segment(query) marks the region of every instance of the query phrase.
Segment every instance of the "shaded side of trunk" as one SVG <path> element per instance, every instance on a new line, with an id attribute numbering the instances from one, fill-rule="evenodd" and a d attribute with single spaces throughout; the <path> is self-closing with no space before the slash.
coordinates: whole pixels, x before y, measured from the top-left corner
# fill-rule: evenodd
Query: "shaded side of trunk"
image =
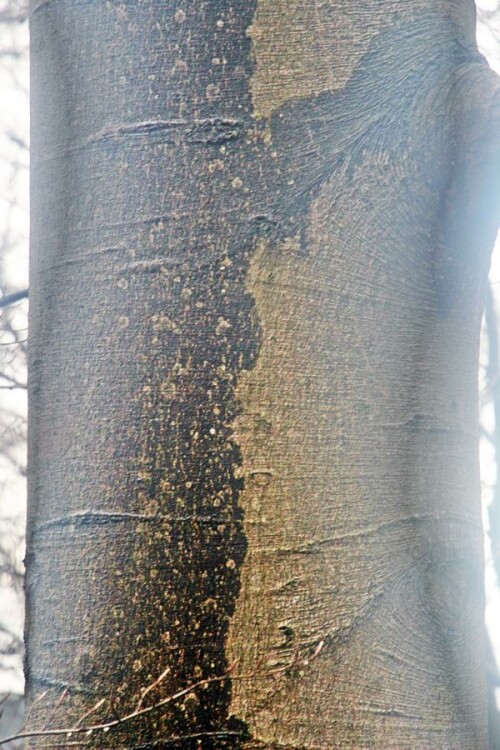
<path id="1" fill-rule="evenodd" d="M 93 747 L 148 747 L 157 742 L 192 747 L 484 748 L 486 720 L 482 648 L 482 540 L 478 494 L 476 379 L 478 333 L 485 271 L 497 221 L 489 199 L 499 157 L 483 104 L 493 85 L 473 46 L 474 26 L 469 4 L 392 1 L 366 11 L 356 2 L 199 2 L 83 3 L 62 0 L 32 3 L 33 123 L 30 500 L 28 555 L 27 675 L 29 714 L 33 726 L 95 723 L 155 705 L 181 690 L 181 697 L 86 741 Z"/>

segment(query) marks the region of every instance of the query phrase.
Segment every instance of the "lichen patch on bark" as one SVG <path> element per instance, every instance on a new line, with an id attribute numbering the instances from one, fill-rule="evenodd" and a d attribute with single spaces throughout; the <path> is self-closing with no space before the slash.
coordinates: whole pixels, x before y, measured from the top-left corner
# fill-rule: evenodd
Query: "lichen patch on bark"
<path id="1" fill-rule="evenodd" d="M 325 90 L 335 91 L 343 88 L 369 45 L 372 36 L 380 27 L 385 17 L 380 13 L 372 13 L 364 29 L 360 30 L 358 4 L 353 0 L 341 4 L 306 2 L 299 0 L 259 0 L 250 32 L 256 64 L 251 83 L 254 108 L 257 116 L 267 117 L 289 100 L 313 95 Z M 348 44 L 350 52 L 348 56 L 339 56 L 337 46 L 331 43 L 336 39 L 339 45 Z"/>
<path id="2" fill-rule="evenodd" d="M 414 0 L 411 4 L 404 0 L 391 0 L 371 5 L 369 11 L 360 7 L 358 0 L 343 0 L 339 2 L 314 2 L 310 0 L 259 0 L 251 27 L 248 32 L 251 37 L 255 64 L 251 85 L 255 115 L 267 118 L 287 102 L 294 99 L 318 94 L 325 91 L 336 92 L 344 88 L 371 45 L 374 35 L 403 20 L 410 21 L 429 10 L 429 0 Z M 453 20 L 465 27 L 471 42 L 474 38 L 475 22 L 473 4 L 457 3 L 453 0 L 434 0 L 434 9 L 440 13 L 448 13 Z"/>

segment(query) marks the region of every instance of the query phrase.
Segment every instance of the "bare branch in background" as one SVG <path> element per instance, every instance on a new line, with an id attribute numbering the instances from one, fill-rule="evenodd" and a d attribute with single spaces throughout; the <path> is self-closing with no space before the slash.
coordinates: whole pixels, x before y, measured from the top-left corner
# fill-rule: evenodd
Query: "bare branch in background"
<path id="1" fill-rule="evenodd" d="M 28 18 L 29 14 L 29 4 L 24 0 L 7 0 L 0 5 L 0 24 L 4 25 L 24 23 Z"/>
<path id="2" fill-rule="evenodd" d="M 28 298 L 29 293 L 27 288 L 22 290 L 6 295 L 0 299 L 0 309 L 11 305 L 17 302 Z"/>

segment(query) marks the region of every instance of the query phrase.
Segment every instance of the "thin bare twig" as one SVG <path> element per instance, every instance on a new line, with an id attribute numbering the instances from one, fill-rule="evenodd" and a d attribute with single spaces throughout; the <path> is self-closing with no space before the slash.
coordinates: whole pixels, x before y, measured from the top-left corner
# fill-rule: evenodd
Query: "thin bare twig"
<path id="1" fill-rule="evenodd" d="M 120 718 L 88 726 L 79 726 L 78 724 L 69 728 L 40 730 L 23 732 L 0 740 L 0 746 L 9 742 L 13 742 L 17 740 L 37 737 L 52 736 L 65 736 L 69 738 L 74 734 L 85 734 L 90 735 L 94 732 L 106 732 L 111 729 L 129 722 L 154 711 L 178 699 L 203 686 L 216 682 L 220 682 L 228 679 L 229 671 L 222 676 L 207 678 L 191 685 L 172 695 L 167 697 L 155 704 L 132 712 Z M 239 676 L 235 679 L 245 679 L 245 676 Z"/>
<path id="2" fill-rule="evenodd" d="M 144 700 L 147 694 L 156 687 L 157 687 L 170 671 L 170 667 L 167 667 L 157 679 L 146 688 L 142 691 L 141 696 L 136 706 L 136 711 L 140 710 Z"/>

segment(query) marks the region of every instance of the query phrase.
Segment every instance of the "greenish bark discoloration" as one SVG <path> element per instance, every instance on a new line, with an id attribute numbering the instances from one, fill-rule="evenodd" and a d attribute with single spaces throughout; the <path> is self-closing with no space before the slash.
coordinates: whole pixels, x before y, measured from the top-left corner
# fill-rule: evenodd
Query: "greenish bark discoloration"
<path id="1" fill-rule="evenodd" d="M 475 89 L 485 79 L 497 97 L 482 60 L 474 53 L 460 27 L 438 11 L 410 23 L 405 20 L 376 37 L 343 91 L 290 102 L 271 118 L 269 139 L 289 188 L 277 193 L 276 211 L 296 241 L 265 243 L 254 257 L 248 281 L 263 333 L 256 367 L 241 376 L 237 393 L 243 409 L 234 426 L 244 458 L 245 487 L 242 496 L 248 542 L 240 595 L 230 631 L 229 648 L 245 672 L 259 664 L 258 686 L 244 681 L 234 686 L 232 709 L 245 720 L 254 739 L 266 747 L 329 746 L 343 748 L 484 747 L 484 683 L 478 667 L 482 662 L 482 558 L 476 446 L 476 362 L 482 286 L 499 216 L 497 208 L 476 197 L 489 189 L 490 155 L 498 165 L 498 145 L 492 124 L 481 140 L 481 97 Z"/>
<path id="2" fill-rule="evenodd" d="M 460 27 L 470 43 L 474 45 L 475 33 L 474 3 L 458 3 L 453 0 L 437 0 L 431 5 L 428 0 L 412 0 L 411 4 L 402 0 L 391 0 L 381 3 L 372 3 L 369 8 L 361 8 L 357 0 L 343 0 L 339 2 L 306 2 L 302 0 L 259 0 L 250 30 L 255 58 L 255 67 L 251 84 L 255 113 L 261 117 L 269 117 L 290 100 L 314 96 L 324 92 L 334 92 L 343 90 L 358 70 L 376 35 L 404 22 L 409 23 L 425 16 L 430 9 L 442 18 L 444 16 Z"/>

